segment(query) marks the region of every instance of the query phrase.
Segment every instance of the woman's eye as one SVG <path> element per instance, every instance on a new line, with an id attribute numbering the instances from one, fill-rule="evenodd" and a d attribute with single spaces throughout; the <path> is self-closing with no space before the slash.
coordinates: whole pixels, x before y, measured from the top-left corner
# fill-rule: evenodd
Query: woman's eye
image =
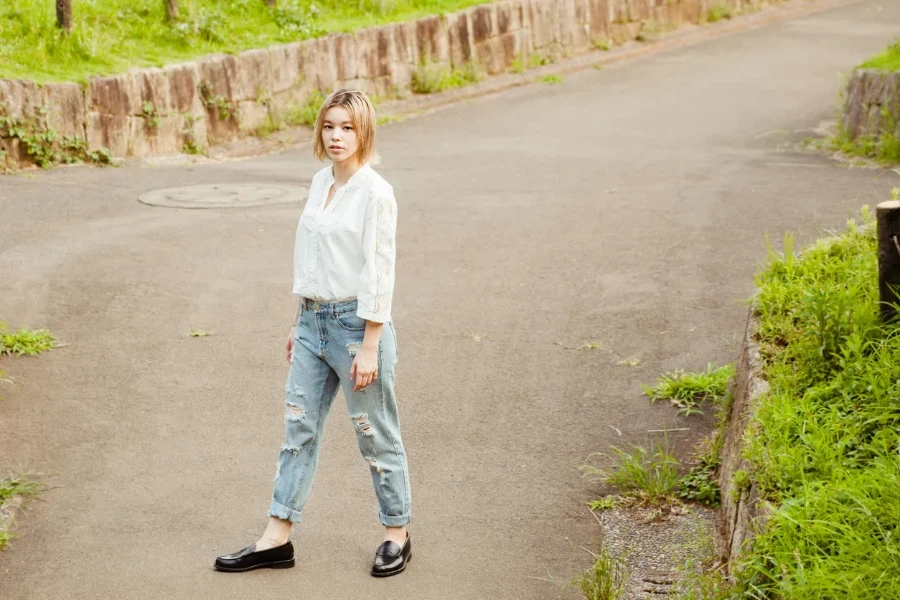
<path id="1" fill-rule="evenodd" d="M 344 129 L 346 131 L 351 131 L 352 129 L 353 128 L 349 126 L 345 126 Z"/>

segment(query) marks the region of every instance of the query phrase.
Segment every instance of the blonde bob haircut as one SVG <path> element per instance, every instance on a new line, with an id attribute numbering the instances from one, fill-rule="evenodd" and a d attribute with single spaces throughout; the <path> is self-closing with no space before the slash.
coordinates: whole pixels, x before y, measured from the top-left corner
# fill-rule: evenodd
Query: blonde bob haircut
<path id="1" fill-rule="evenodd" d="M 358 139 L 358 148 L 355 156 L 361 165 L 366 162 L 377 163 L 379 158 L 375 151 L 376 119 L 374 107 L 365 93 L 361 91 L 341 89 L 335 92 L 327 97 L 319 110 L 315 125 L 314 142 L 314 154 L 317 159 L 324 161 L 327 157 L 326 146 L 322 138 L 325 116 L 329 109 L 336 106 L 342 107 L 348 111 Z"/>

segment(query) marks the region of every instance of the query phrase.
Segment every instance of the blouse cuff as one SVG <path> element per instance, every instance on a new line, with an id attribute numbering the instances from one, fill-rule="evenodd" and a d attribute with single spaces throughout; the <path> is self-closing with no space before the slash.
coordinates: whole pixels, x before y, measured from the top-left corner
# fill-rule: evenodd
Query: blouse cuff
<path id="1" fill-rule="evenodd" d="M 385 323 L 391 320 L 390 313 L 385 311 L 377 312 L 372 311 L 358 303 L 357 316 L 366 320 L 381 323 Z"/>

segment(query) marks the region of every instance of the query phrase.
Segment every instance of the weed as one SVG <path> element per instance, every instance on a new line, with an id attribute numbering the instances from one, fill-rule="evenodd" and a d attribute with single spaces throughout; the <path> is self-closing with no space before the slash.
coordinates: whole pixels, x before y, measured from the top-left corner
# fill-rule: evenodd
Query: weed
<path id="1" fill-rule="evenodd" d="M 108 149 L 89 150 L 86 140 L 76 137 L 61 135 L 50 126 L 45 108 L 40 109 L 35 116 L 27 118 L 18 118 L 9 116 L 0 104 L 0 137 L 18 139 L 24 146 L 29 157 L 41 168 L 48 168 L 62 163 L 69 164 L 81 162 L 88 162 L 100 164 L 108 164 L 112 162 L 112 157 Z"/>
<path id="2" fill-rule="evenodd" d="M 8 475 L 0 480 L 0 551 L 5 550 L 13 536 L 9 530 L 13 517 L 12 513 L 15 508 L 29 499 L 37 496 L 45 489 L 44 485 L 27 476 Z"/>
<path id="3" fill-rule="evenodd" d="M 401 121 L 403 117 L 392 115 L 379 115 L 376 120 L 376 124 L 380 126 L 383 125 L 387 125 L 392 123 Z"/>
<path id="4" fill-rule="evenodd" d="M 678 489 L 678 462 L 662 445 L 658 444 L 653 454 L 643 447 L 634 446 L 628 451 L 612 446 L 613 457 L 605 456 L 607 462 L 611 460 L 615 463 L 610 471 L 587 464 L 581 468 L 585 475 L 597 477 L 605 483 L 615 486 L 624 495 L 654 505 L 659 505 L 672 501 Z"/>
<path id="5" fill-rule="evenodd" d="M 549 85 L 556 85 L 562 83 L 563 81 L 562 77 L 552 74 L 541 76 L 540 81 Z"/>
<path id="6" fill-rule="evenodd" d="M 651 42 L 659 39 L 661 35 L 673 30 L 673 26 L 667 24 L 654 21 L 646 21 L 641 24 L 641 26 L 635 37 L 636 41 L 647 42 Z"/>
<path id="7" fill-rule="evenodd" d="M 149 101 L 145 101 L 142 105 L 142 115 L 145 120 L 146 127 L 151 130 L 155 130 L 159 128 L 160 124 L 160 120 L 163 115 L 160 114 L 153 103 Z"/>
<path id="8" fill-rule="evenodd" d="M 609 40 L 602 38 L 594 38 L 592 41 L 592 47 L 595 49 L 605 51 L 609 51 L 611 47 Z"/>
<path id="9" fill-rule="evenodd" d="M 314 127 L 320 109 L 325 100 L 325 96 L 319 89 L 313 89 L 307 97 L 303 105 L 298 105 L 294 104 L 288 107 L 285 122 L 291 126 L 299 126 Z"/>
<path id="10" fill-rule="evenodd" d="M 582 350 L 591 350 L 600 349 L 604 346 L 601 340 L 594 340 L 592 341 L 586 342 L 580 346 L 575 349 L 579 351 Z"/>
<path id="11" fill-rule="evenodd" d="M 682 576 L 677 584 L 678 596 L 679 600 L 732 600 L 734 596 L 734 590 L 732 585 L 725 576 L 721 567 L 702 571 L 702 565 L 697 565 L 688 560 L 682 571 Z"/>
<path id="12" fill-rule="evenodd" d="M 204 81 L 199 85 L 201 100 L 205 106 L 216 114 L 219 121 L 228 121 L 237 116 L 237 110 L 233 102 L 224 96 L 220 95 L 212 95 L 211 83 Z"/>
<path id="13" fill-rule="evenodd" d="M 723 3 L 720 3 L 709 8 L 706 15 L 707 22 L 712 23 L 725 19 L 731 19 L 733 15 L 731 7 Z"/>
<path id="14" fill-rule="evenodd" d="M 46 330 L 39 330 L 35 331 L 25 328 L 14 331 L 10 330 L 6 323 L 0 322 L 0 355 L 9 354 L 34 356 L 51 349 L 55 346 L 55 338 Z"/>
<path id="15" fill-rule="evenodd" d="M 539 53 L 535 52 L 530 54 L 528 60 L 528 68 L 532 69 L 554 63 L 552 57 L 543 55 Z"/>
<path id="16" fill-rule="evenodd" d="M 679 497 L 685 500 L 694 501 L 713 507 L 720 506 L 720 489 L 718 485 L 716 472 L 719 462 L 719 457 L 717 452 L 713 460 L 705 461 L 701 460 L 700 464 L 692 467 L 687 474 L 679 480 Z M 721 435 L 716 437 L 721 440 Z"/>
<path id="17" fill-rule="evenodd" d="M 698 408 L 703 401 L 717 401 L 725 395 L 728 381 L 735 371 L 733 365 L 728 365 L 716 368 L 709 364 L 706 372 L 694 373 L 684 372 L 679 370 L 661 375 L 655 387 L 644 386 L 644 392 L 654 403 L 659 400 L 668 399 L 674 405 L 680 408 L 679 414 L 686 415 L 703 412 Z"/>
<path id="18" fill-rule="evenodd" d="M 411 89 L 413 93 L 422 94 L 436 93 L 453 88 L 457 88 L 480 81 L 483 77 L 473 63 L 469 63 L 462 69 L 451 69 L 437 65 L 425 63 L 420 65 L 412 76 Z"/>
<path id="19" fill-rule="evenodd" d="M 642 359 L 638 357 L 632 357 L 634 358 L 625 359 L 618 362 L 616 366 L 621 366 L 636 367 L 642 365 Z"/>
<path id="20" fill-rule="evenodd" d="M 572 581 L 572 585 L 580 590 L 586 600 L 617 600 L 623 597 L 628 576 L 624 564 L 611 553 L 605 546 L 601 546 L 598 552 L 592 554 L 594 561 L 592 566 L 580 574 Z"/>
<path id="21" fill-rule="evenodd" d="M 613 509 L 617 506 L 617 500 L 615 496 L 605 496 L 605 497 L 592 501 L 588 502 L 588 507 L 593 511 L 602 512 Z"/>
<path id="22" fill-rule="evenodd" d="M 194 126 L 199 119 L 198 117 L 187 113 L 183 114 L 184 120 L 184 126 L 182 133 L 184 139 L 183 150 L 186 154 L 197 155 L 202 155 L 206 153 L 206 149 L 197 141 Z"/>
<path id="23" fill-rule="evenodd" d="M 12 384 L 12 380 L 6 376 L 4 372 L 0 369 L 0 385 Z M 2 396 L 0 396 L 0 400 L 2 400 Z"/>
<path id="24" fill-rule="evenodd" d="M 488 334 L 480 331 L 471 330 L 468 332 L 468 336 L 475 341 L 479 342 L 487 337 Z"/>
<path id="25" fill-rule="evenodd" d="M 751 475 L 745 470 L 736 470 L 732 476 L 733 488 L 732 492 L 735 500 L 736 500 L 746 491 L 750 489 L 751 485 Z"/>
<path id="26" fill-rule="evenodd" d="M 825 143 L 829 149 L 853 156 L 859 156 L 875 160 L 883 164 L 890 165 L 900 163 L 900 138 L 897 134 L 900 129 L 895 118 L 886 106 L 881 112 L 879 124 L 874 122 L 869 125 L 869 130 L 880 132 L 861 135 L 852 138 L 841 122 L 833 134 L 829 136 Z"/>
<path id="27" fill-rule="evenodd" d="M 521 54 L 517 54 L 514 58 L 510 66 L 510 71 L 514 73 L 520 74 L 526 72 L 526 67 L 525 62 Z"/>
<path id="28" fill-rule="evenodd" d="M 189 332 L 189 337 L 195 338 L 200 337 L 206 337 L 214 334 L 210 331 L 199 329 L 191 328 Z"/>

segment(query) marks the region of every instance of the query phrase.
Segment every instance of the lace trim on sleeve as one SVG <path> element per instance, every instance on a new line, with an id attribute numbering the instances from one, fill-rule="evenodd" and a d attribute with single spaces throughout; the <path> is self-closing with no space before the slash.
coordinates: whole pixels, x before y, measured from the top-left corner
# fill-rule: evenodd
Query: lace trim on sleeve
<path id="1" fill-rule="evenodd" d="M 376 222 L 375 277 L 375 293 L 373 310 L 377 313 L 390 305 L 390 296 L 392 288 L 391 281 L 393 277 L 393 262 L 395 243 L 395 204 L 387 197 L 377 197 Z"/>

